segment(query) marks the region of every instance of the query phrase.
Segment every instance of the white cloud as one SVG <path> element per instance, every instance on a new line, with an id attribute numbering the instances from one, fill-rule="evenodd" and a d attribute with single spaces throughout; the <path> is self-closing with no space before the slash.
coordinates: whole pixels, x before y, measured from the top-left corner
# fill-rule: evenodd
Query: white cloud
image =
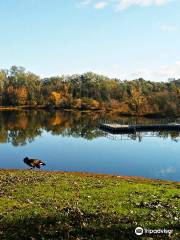
<path id="1" fill-rule="evenodd" d="M 135 70 L 133 74 L 130 75 L 131 78 L 137 78 L 142 77 L 148 80 L 161 81 L 165 81 L 169 78 L 180 78 L 180 61 L 179 61 L 174 64 L 170 65 L 162 66 L 156 69 L 154 69 L 144 68 Z"/>
<path id="2" fill-rule="evenodd" d="M 82 3 L 80 4 L 84 5 L 88 5 L 92 3 L 92 0 L 84 0 L 80 2 Z"/>
<path id="3" fill-rule="evenodd" d="M 98 3 L 94 4 L 94 7 L 97 9 L 102 9 L 106 7 L 108 3 L 104 1 L 100 1 L 102 2 L 96 2 Z"/>
<path id="4" fill-rule="evenodd" d="M 169 25 L 163 24 L 165 25 L 161 25 L 160 28 L 163 32 L 168 32 L 169 33 L 176 32 L 177 31 L 177 27 L 173 25 Z"/>
<path id="5" fill-rule="evenodd" d="M 176 172 L 176 168 L 172 167 L 167 167 L 169 168 L 162 169 L 158 172 L 162 174 L 162 175 L 171 174 Z"/>
<path id="6" fill-rule="evenodd" d="M 117 1 L 117 10 L 123 10 L 128 8 L 134 5 L 135 6 L 140 6 L 144 7 L 151 6 L 160 6 L 165 4 L 169 2 L 171 0 L 121 0 Z"/>
<path id="7" fill-rule="evenodd" d="M 154 81 L 158 82 L 160 81 L 164 81 L 164 82 L 171 78 L 180 79 L 180 61 L 178 61 L 173 64 L 169 65 L 160 66 L 155 68 L 147 68 L 143 67 L 138 69 L 127 69 L 127 67 L 120 66 L 119 64 L 110 66 L 108 67 L 107 65 L 106 69 L 100 68 L 102 69 L 97 69 L 96 66 L 93 70 L 92 68 L 91 70 L 100 74 L 103 74 L 108 76 L 112 78 L 118 78 L 122 80 L 126 80 L 124 79 L 130 80 L 134 79 L 143 78 L 146 80 Z"/>
<path id="8" fill-rule="evenodd" d="M 117 11 L 126 9 L 132 6 L 139 6 L 143 7 L 154 6 L 161 6 L 167 4 L 168 2 L 175 1 L 173 0 L 106 0 L 98 2 L 95 0 L 81 0 L 81 3 L 84 5 L 92 5 L 97 9 L 102 9 L 109 4 L 109 5 L 117 10 Z"/>

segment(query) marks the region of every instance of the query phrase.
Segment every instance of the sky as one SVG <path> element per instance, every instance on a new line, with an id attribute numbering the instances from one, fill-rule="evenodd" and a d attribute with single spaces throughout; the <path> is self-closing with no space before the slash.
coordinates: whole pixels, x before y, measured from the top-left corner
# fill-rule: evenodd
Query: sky
<path id="1" fill-rule="evenodd" d="M 31 71 L 43 77 L 54 76 L 64 74 L 69 74 L 82 73 L 90 71 L 121 79 L 133 79 L 142 77 L 147 80 L 160 81 L 167 81 L 168 78 L 180 78 L 180 0 L 69 0 L 0 0 L 0 69 L 6 69 L 13 65 L 22 66 Z"/>

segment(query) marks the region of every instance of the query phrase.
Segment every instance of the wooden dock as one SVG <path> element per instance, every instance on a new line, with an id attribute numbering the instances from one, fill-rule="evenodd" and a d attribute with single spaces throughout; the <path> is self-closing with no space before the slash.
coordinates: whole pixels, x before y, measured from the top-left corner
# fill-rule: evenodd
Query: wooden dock
<path id="1" fill-rule="evenodd" d="M 131 133 L 135 132 L 139 132 L 144 131 L 144 132 L 153 131 L 180 131 L 180 124 L 176 123 L 162 124 L 142 125 L 130 125 L 112 124 L 107 124 L 101 123 L 103 124 L 100 124 L 99 128 L 104 131 L 111 133 L 126 133 L 131 132 Z"/>

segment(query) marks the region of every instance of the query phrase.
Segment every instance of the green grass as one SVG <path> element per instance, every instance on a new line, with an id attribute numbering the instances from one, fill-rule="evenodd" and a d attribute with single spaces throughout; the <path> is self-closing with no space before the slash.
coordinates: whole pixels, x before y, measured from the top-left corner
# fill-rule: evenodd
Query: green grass
<path id="1" fill-rule="evenodd" d="M 149 229 L 173 229 L 173 233 L 170 239 L 180 239 L 179 225 L 180 215 L 180 184 L 173 182 L 165 182 L 158 180 L 154 181 L 149 179 L 133 178 L 123 178 L 119 177 L 68 173 L 55 173 L 27 170 L 14 170 L 10 171 L 6 170 L 0 170 L 0 239 L 10 239 L 14 240 L 27 239 L 101 239 L 124 239 L 169 239 L 166 234 L 137 237 L 134 233 L 135 228 L 138 226 Z"/>

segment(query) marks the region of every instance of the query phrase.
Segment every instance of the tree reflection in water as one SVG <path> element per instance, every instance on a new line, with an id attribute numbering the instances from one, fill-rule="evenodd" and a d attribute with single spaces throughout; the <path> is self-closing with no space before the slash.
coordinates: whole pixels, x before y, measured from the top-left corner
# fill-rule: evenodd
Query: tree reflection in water
<path id="1" fill-rule="evenodd" d="M 56 111 L 34 110 L 24 110 L 20 111 L 0 111 L 0 143 L 4 143 L 9 142 L 14 146 L 21 146 L 26 144 L 26 143 L 34 141 L 35 138 L 41 135 L 43 131 L 49 132 L 53 135 L 70 136 L 76 138 L 81 137 L 90 140 L 100 137 L 106 136 L 108 134 L 98 129 L 98 124 L 102 121 L 106 120 L 110 122 L 117 122 L 124 124 L 139 124 L 141 123 L 146 124 L 150 124 L 160 122 L 169 121 L 171 120 L 161 120 L 144 118 L 126 117 L 119 116 L 117 113 L 109 113 L 92 111 L 87 112 L 73 111 Z M 154 136 L 165 138 L 170 137 L 174 140 L 177 141 L 180 136 L 180 132 L 158 132 L 156 133 L 152 133 L 156 135 Z M 137 140 L 142 141 L 143 137 L 143 133 L 135 134 L 129 134 L 128 137 L 132 140 Z"/>

